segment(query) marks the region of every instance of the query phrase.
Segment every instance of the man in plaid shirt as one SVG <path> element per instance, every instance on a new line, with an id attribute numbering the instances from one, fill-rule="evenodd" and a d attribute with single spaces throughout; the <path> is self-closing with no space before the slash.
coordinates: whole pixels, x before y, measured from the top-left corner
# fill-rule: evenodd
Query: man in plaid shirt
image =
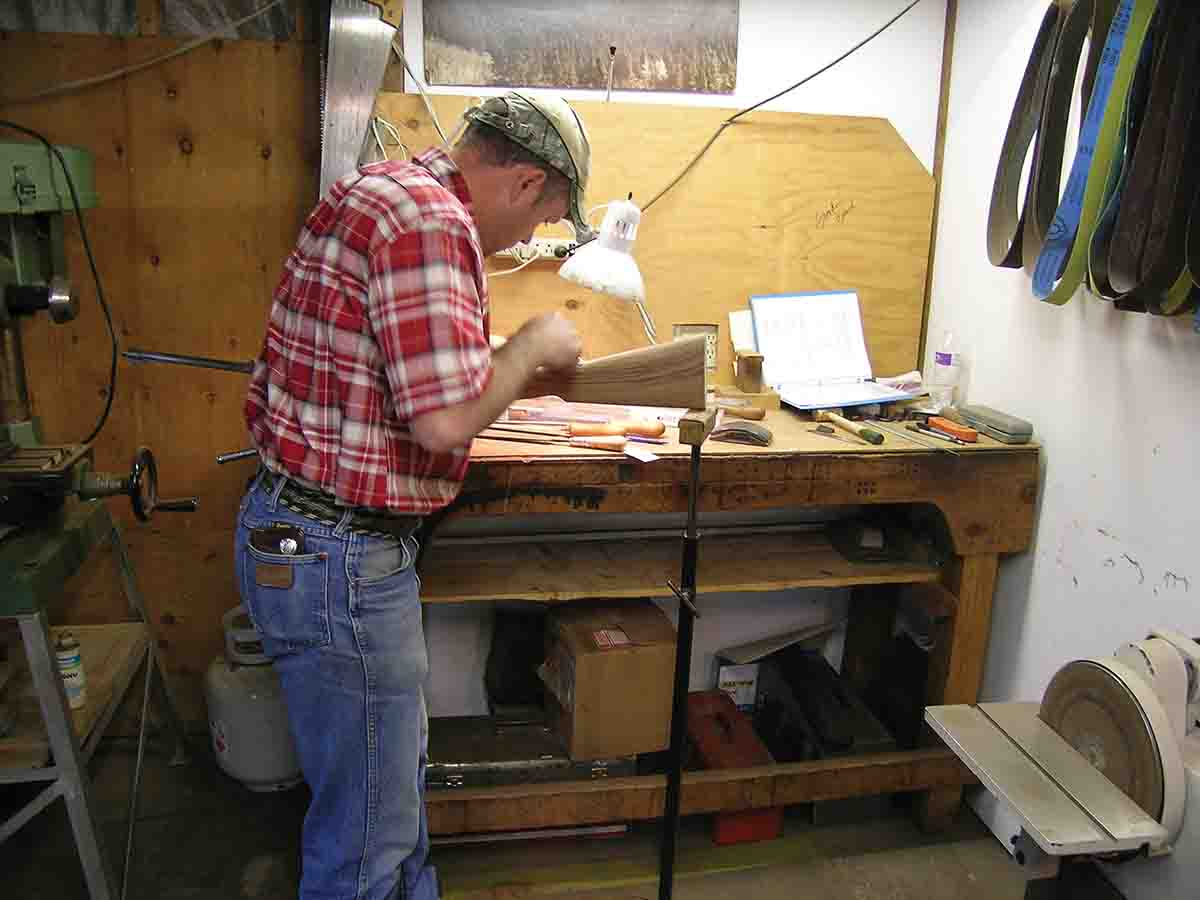
<path id="1" fill-rule="evenodd" d="M 438 897 L 436 874 L 428 864 L 423 795 L 427 724 L 421 687 L 428 670 L 414 562 L 419 518 L 451 502 L 466 475 L 471 439 L 518 397 L 538 369 L 569 369 L 579 360 L 580 340 L 572 325 L 556 313 L 534 317 L 495 352 L 490 345 L 485 257 L 530 237 L 538 224 L 570 218 L 580 232 L 590 150 L 581 121 L 564 101 L 510 93 L 467 111 L 468 129 L 449 154 L 433 149 L 410 161 L 369 164 L 339 180 L 307 219 L 275 292 L 262 351 L 253 373 L 244 414 L 263 465 L 241 504 L 235 543 L 239 589 L 281 679 L 300 764 L 313 795 L 303 829 L 302 898 L 373 900 Z"/>

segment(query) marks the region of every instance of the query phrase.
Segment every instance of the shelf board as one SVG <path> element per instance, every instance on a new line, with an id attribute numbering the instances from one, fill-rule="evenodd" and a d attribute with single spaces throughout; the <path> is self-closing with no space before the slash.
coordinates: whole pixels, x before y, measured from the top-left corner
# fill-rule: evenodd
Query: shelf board
<path id="1" fill-rule="evenodd" d="M 431 604 L 514 599 L 556 603 L 588 598 L 646 597 L 667 595 L 666 579 L 679 577 L 682 541 L 678 536 L 632 540 L 556 541 L 432 545 L 422 571 L 422 600 Z M 936 567 L 912 562 L 858 563 L 849 561 L 833 548 L 822 532 L 794 532 L 702 538 L 699 551 L 697 585 L 698 593 L 771 591 L 792 588 L 936 582 L 940 576 Z"/>
<path id="2" fill-rule="evenodd" d="M 973 774 L 945 747 L 844 757 L 743 769 L 685 772 L 682 780 L 681 811 L 685 815 L 764 808 L 839 798 L 954 787 L 977 783 Z M 430 833 L 440 835 L 560 827 L 651 819 L 663 815 L 666 781 L 663 775 L 483 788 L 430 790 L 425 794 Z"/>
<path id="3" fill-rule="evenodd" d="M 148 639 L 147 627 L 141 622 L 105 625 L 55 627 L 50 629 L 52 640 L 60 631 L 69 630 L 79 640 L 86 679 L 87 702 L 82 708 L 71 711 L 73 724 L 81 748 L 111 704 L 119 702 L 134 674 L 145 658 Z M 50 747 L 38 700 L 28 669 L 23 667 L 6 690 L 17 706 L 15 726 L 8 735 L 0 739 L 0 768 L 36 768 L 50 761 Z"/>

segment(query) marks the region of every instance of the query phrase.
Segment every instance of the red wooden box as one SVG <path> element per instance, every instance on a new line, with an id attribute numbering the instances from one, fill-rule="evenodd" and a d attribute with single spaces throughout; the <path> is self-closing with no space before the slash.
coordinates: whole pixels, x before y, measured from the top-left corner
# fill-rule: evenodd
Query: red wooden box
<path id="1" fill-rule="evenodd" d="M 747 768 L 773 763 L 772 757 L 753 729 L 749 716 L 739 711 L 731 698 L 721 690 L 688 694 L 688 735 L 705 767 L 711 769 Z M 773 839 L 782 833 L 783 807 L 727 813 L 719 813 L 714 816 L 714 842 L 719 845 Z"/>

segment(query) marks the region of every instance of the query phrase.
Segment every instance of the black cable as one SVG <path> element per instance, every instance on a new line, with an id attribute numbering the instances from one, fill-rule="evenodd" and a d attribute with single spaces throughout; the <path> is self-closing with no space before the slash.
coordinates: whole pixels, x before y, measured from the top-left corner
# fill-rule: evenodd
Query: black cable
<path id="1" fill-rule="evenodd" d="M 677 176 L 642 208 L 643 212 L 649 210 L 651 206 L 676 185 L 696 164 L 719 137 L 723 131 L 741 117 L 778 98 L 802 86 L 835 66 L 882 34 L 917 5 L 922 0 L 912 0 L 911 3 L 885 24 L 837 58 L 789 87 L 751 106 L 741 110 L 720 124 L 709 140 Z"/>
<path id="2" fill-rule="evenodd" d="M 102 309 L 110 338 L 111 348 L 109 383 L 105 406 L 95 427 L 81 443 L 89 444 L 97 437 L 107 421 L 114 401 L 117 371 L 118 345 L 110 310 L 108 306 L 86 229 L 77 192 L 66 161 L 61 152 L 40 133 L 11 121 L 0 119 L 0 126 L 29 136 L 43 144 L 59 161 L 70 192 L 80 234 L 96 289 L 97 297 Z"/>

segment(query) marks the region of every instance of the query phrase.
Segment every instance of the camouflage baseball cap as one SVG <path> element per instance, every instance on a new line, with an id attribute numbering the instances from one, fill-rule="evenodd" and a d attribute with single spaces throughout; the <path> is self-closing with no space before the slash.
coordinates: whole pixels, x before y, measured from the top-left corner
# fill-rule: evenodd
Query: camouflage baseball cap
<path id="1" fill-rule="evenodd" d="M 590 144 L 581 119 L 565 101 L 556 97 L 535 97 L 511 91 L 501 96 L 487 98 L 480 105 L 471 107 L 464 114 L 467 120 L 484 124 L 496 129 L 563 174 L 571 183 L 569 216 L 579 241 L 586 240 L 592 233 L 585 216 L 584 199 L 590 167 Z"/>

